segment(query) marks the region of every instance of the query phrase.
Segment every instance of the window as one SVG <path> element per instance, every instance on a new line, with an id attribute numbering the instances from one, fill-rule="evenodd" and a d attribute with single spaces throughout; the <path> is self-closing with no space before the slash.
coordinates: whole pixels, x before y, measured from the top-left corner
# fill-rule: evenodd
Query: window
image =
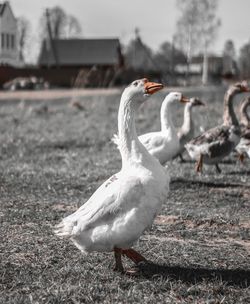
<path id="1" fill-rule="evenodd" d="M 1 35 L 1 45 L 2 49 L 5 48 L 5 36 L 3 32 Z"/>
<path id="2" fill-rule="evenodd" d="M 3 49 L 15 49 L 15 35 L 13 34 L 1 33 L 0 39 L 1 37 L 1 43 L 0 47 Z"/>
<path id="3" fill-rule="evenodd" d="M 15 37 L 13 33 L 11 36 L 11 48 L 14 49 L 15 47 Z"/>
<path id="4" fill-rule="evenodd" d="M 8 33 L 7 35 L 6 33 L 6 48 L 9 49 L 9 38 L 10 38 Z"/>

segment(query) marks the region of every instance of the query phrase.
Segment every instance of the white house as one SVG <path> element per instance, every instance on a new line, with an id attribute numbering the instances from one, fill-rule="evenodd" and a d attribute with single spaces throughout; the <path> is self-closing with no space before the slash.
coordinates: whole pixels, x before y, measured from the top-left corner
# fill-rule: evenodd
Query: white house
<path id="1" fill-rule="evenodd" d="M 20 64 L 18 57 L 19 57 L 18 51 L 17 36 L 17 20 L 13 14 L 12 10 L 8 1 L 1 3 L 0 4 L 0 65 L 4 65 L 19 66 Z"/>

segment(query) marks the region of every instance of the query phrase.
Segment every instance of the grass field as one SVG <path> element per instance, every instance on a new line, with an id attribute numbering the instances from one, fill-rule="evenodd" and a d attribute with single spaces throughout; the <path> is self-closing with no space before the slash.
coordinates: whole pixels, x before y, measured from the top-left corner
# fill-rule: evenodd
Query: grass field
<path id="1" fill-rule="evenodd" d="M 140 275 L 135 277 L 124 276 L 112 271 L 114 259 L 111 253 L 96 253 L 85 256 L 67 240 L 61 240 L 52 233 L 53 226 L 87 200 L 96 188 L 108 177 L 120 169 L 120 155 L 109 139 L 117 130 L 117 113 L 120 95 L 116 91 L 106 95 L 90 94 L 73 98 L 81 108 L 72 105 L 72 100 L 66 97 L 56 100 L 44 100 L 41 92 L 41 100 L 0 100 L 0 216 L 1 222 L 0 241 L 0 303 L 114 303 L 250 303 L 250 180 L 250 160 L 246 160 L 245 165 L 240 165 L 233 154 L 221 164 L 222 174 L 218 175 L 214 167 L 206 166 L 202 175 L 196 175 L 193 162 L 179 163 L 178 159 L 169 164 L 171 175 L 171 192 L 152 228 L 143 235 L 135 247 L 153 263 L 142 265 Z M 185 92 L 187 96 L 198 96 L 207 102 L 207 108 L 195 109 L 194 114 L 198 125 L 202 125 L 205 129 L 221 122 L 223 89 L 212 88 L 201 90 L 190 89 Z M 159 129 L 159 109 L 166 91 L 158 93 L 140 109 L 137 118 L 137 126 L 138 134 Z M 176 124 L 181 125 L 183 109 L 181 105 L 176 108 Z"/>

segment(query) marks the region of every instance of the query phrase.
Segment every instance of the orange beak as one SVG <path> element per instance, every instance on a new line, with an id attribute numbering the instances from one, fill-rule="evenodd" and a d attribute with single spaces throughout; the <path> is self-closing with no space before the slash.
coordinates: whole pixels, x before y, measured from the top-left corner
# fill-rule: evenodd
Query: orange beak
<path id="1" fill-rule="evenodd" d="M 250 88 L 248 87 L 243 87 L 243 92 L 250 92 Z"/>
<path id="2" fill-rule="evenodd" d="M 190 102 L 190 99 L 184 96 L 182 96 L 182 98 L 180 100 L 181 103 L 186 103 Z"/>
<path id="3" fill-rule="evenodd" d="M 248 85 L 247 81 L 244 80 L 242 83 L 242 91 L 245 92 L 250 92 L 250 89 Z"/>
<path id="4" fill-rule="evenodd" d="M 195 106 L 205 106 L 205 103 L 198 99 L 195 99 L 195 102 L 192 104 Z"/>
<path id="5" fill-rule="evenodd" d="M 148 82 L 146 79 L 144 84 L 145 92 L 146 94 L 150 94 L 151 95 L 160 90 L 163 88 L 163 85 L 159 83 L 152 82 Z"/>

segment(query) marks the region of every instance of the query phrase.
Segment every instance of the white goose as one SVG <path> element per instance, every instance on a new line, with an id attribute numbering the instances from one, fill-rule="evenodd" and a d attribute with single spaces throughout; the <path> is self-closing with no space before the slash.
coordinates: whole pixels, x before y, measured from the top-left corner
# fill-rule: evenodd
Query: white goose
<path id="1" fill-rule="evenodd" d="M 118 116 L 119 149 L 122 157 L 122 166 L 121 170 L 106 181 L 97 189 L 87 202 L 80 207 L 76 212 L 63 219 L 61 223 L 56 227 L 55 233 L 60 236 L 69 237 L 80 250 L 84 252 L 102 251 L 114 251 L 115 257 L 115 270 L 124 272 L 121 258 L 122 254 L 127 256 L 137 264 L 145 259 L 131 247 L 138 239 L 147 227 L 151 226 L 156 215 L 165 201 L 169 190 L 169 176 L 167 172 L 156 159 L 152 157 L 138 139 L 135 127 L 135 112 L 144 101 L 152 94 L 164 87 L 160 84 L 149 82 L 145 79 L 135 81 L 124 90 L 121 98 Z"/>
<path id="2" fill-rule="evenodd" d="M 147 133 L 139 136 L 139 141 L 145 146 L 149 153 L 157 159 L 162 165 L 173 158 L 177 153 L 179 149 L 179 140 L 177 134 L 177 132 L 172 120 L 172 107 L 174 103 L 178 102 L 185 103 L 189 102 L 189 99 L 185 97 L 179 92 L 170 92 L 165 98 L 162 103 L 160 112 L 161 124 L 161 131 Z M 119 149 L 119 136 L 114 135 L 112 139 Z"/>
<path id="3" fill-rule="evenodd" d="M 203 133 L 197 137 L 192 140 L 185 146 L 191 158 L 197 160 L 196 167 L 196 172 L 202 172 L 203 162 L 207 164 L 214 164 L 219 174 L 221 171 L 218 164 L 222 159 L 231 153 L 239 142 L 240 138 L 240 127 L 233 108 L 233 97 L 237 94 L 250 91 L 245 81 L 244 81 L 230 86 L 225 95 L 224 99 L 224 103 L 223 124 L 215 127 Z"/>
<path id="4" fill-rule="evenodd" d="M 173 103 L 180 102 L 185 103 L 190 101 L 179 92 L 170 92 L 165 98 L 162 104 L 160 113 L 161 121 L 161 131 L 147 133 L 143 135 L 139 136 L 140 142 L 144 145 L 151 155 L 158 159 L 161 164 L 165 164 L 166 162 L 170 160 L 176 155 L 179 148 L 179 140 L 177 134 L 177 132 L 172 119 L 173 118 L 172 109 Z"/>
<path id="5" fill-rule="evenodd" d="M 241 136 L 239 144 L 237 145 L 236 150 L 239 154 L 239 160 L 243 163 L 246 154 L 250 159 L 250 118 L 247 112 L 247 109 L 250 105 L 250 96 L 249 96 L 244 99 L 243 100 L 240 107 L 240 120 L 241 132 Z"/>
<path id="6" fill-rule="evenodd" d="M 186 103 L 184 110 L 184 116 L 183 123 L 177 134 L 177 135 L 179 139 L 179 148 L 176 157 L 178 156 L 180 157 L 183 162 L 184 160 L 181 154 L 184 152 L 185 148 L 185 144 L 193 138 L 195 133 L 195 127 L 192 116 L 192 111 L 193 107 L 199 106 L 203 106 L 205 105 L 202 101 L 197 98 L 192 97 L 194 98 L 190 98 L 190 102 Z"/>

